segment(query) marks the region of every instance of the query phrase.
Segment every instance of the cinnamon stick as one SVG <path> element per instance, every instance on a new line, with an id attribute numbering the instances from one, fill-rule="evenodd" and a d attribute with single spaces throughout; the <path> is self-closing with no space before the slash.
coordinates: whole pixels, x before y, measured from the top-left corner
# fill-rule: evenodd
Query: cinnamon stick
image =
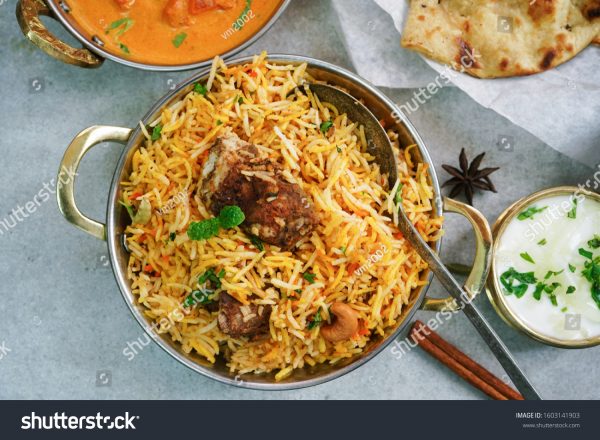
<path id="1" fill-rule="evenodd" d="M 458 374 L 458 375 L 489 396 L 497 400 L 523 400 L 522 395 L 517 392 L 486 369 L 458 349 L 458 348 L 446 341 L 434 331 L 420 321 L 416 321 L 411 330 L 410 335 L 416 343 L 431 355 Z"/>

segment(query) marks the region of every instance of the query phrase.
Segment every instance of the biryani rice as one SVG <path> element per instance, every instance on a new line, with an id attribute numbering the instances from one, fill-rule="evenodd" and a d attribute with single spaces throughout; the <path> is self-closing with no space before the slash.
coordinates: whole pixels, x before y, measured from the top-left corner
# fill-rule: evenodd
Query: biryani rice
<path id="1" fill-rule="evenodd" d="M 430 243 L 440 237 L 442 218 L 434 215 L 432 201 L 434 196 L 426 164 L 412 162 L 411 146 L 401 149 L 396 132 L 388 132 L 399 158 L 399 179 L 389 192 L 387 180 L 366 150 L 365 132 L 329 103 L 324 103 L 309 92 L 288 97 L 289 92 L 310 78 L 305 65 L 280 65 L 269 63 L 264 52 L 250 63 L 230 67 L 217 57 L 210 71 L 206 95 L 192 91 L 180 101 L 164 110 L 153 126 L 161 125 L 159 138 L 152 141 L 152 131 L 142 127 L 146 139 L 133 156 L 131 175 L 121 185 L 123 203 L 137 205 L 143 198 L 151 203 L 152 213 L 147 224 L 131 224 L 126 230 L 130 254 L 128 272 L 132 290 L 160 331 L 168 333 L 188 353 L 195 351 L 213 364 L 219 355 L 224 356 L 231 371 L 239 374 L 277 371 L 276 380 L 284 379 L 296 369 L 323 363 L 334 363 L 361 353 L 370 339 L 396 324 L 413 290 L 425 283 L 420 275 L 427 267 L 391 221 L 398 216 L 394 198 L 397 192 L 411 221 Z M 311 197 L 320 220 L 318 227 L 291 252 L 266 244 L 261 252 L 239 228 L 222 230 L 217 237 L 201 241 L 190 240 L 186 232 L 190 222 L 213 217 L 197 194 L 203 164 L 216 137 L 233 132 L 282 165 L 285 179 L 300 186 Z M 258 339 L 234 338 L 219 331 L 216 312 L 200 306 L 184 307 L 184 300 L 198 285 L 198 277 L 211 268 L 217 272 L 225 269 L 221 287 L 240 302 L 272 307 L 268 335 Z M 360 329 L 351 339 L 333 344 L 322 338 L 319 325 L 309 330 L 308 326 L 318 312 L 325 322 L 330 319 L 328 308 L 335 301 L 347 302 L 359 315 Z M 333 121 L 333 128 L 324 134 L 319 130 L 323 121 Z M 314 274 L 313 284 L 302 276 L 306 273 Z"/>

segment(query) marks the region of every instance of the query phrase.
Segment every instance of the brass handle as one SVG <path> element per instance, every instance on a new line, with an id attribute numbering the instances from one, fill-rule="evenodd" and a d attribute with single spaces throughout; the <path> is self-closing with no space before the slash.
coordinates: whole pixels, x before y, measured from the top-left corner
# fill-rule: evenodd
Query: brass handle
<path id="1" fill-rule="evenodd" d="M 123 143 L 127 142 L 132 131 L 131 129 L 118 127 L 106 126 L 94 126 L 86 129 L 81 132 L 76 136 L 68 147 L 64 155 L 60 165 L 57 189 L 57 200 L 60 211 L 67 220 L 74 225 L 93 236 L 102 240 L 106 240 L 106 227 L 104 224 L 87 217 L 79 210 L 76 204 L 74 194 L 74 178 L 62 179 L 65 173 L 69 176 L 76 176 L 79 165 L 85 154 L 94 146 L 99 143 L 106 141 L 113 141 Z"/>
<path id="2" fill-rule="evenodd" d="M 44 0 L 19 0 L 16 11 L 17 19 L 23 33 L 29 40 L 40 48 L 47 54 L 63 62 L 74 65 L 87 68 L 97 68 L 103 63 L 104 59 L 99 57 L 90 51 L 84 48 L 77 49 L 70 46 L 57 38 L 49 32 L 40 19 L 40 15 L 47 16 L 53 18 L 50 10 Z"/>
<path id="3" fill-rule="evenodd" d="M 471 224 L 475 233 L 476 251 L 472 269 L 465 283 L 465 288 L 469 295 L 470 300 L 474 299 L 485 287 L 486 280 L 488 276 L 491 264 L 492 235 L 489 224 L 485 217 L 476 209 L 466 204 L 445 197 L 443 201 L 444 203 L 444 211 L 460 214 L 467 218 Z M 450 297 L 444 298 L 432 298 L 426 297 L 421 307 L 423 310 L 434 311 L 440 311 L 444 310 L 453 311 L 458 311 L 459 309 L 454 298 Z"/>

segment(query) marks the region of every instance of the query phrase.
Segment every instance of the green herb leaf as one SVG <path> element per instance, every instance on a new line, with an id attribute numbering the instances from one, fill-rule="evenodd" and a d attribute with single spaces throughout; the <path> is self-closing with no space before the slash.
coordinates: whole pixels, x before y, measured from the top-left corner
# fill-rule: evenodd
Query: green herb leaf
<path id="1" fill-rule="evenodd" d="M 260 251 L 264 251 L 264 247 L 263 242 L 260 238 L 254 235 L 251 235 L 250 238 L 251 243 Z"/>
<path id="2" fill-rule="evenodd" d="M 541 295 L 544 290 L 545 284 L 541 282 L 538 282 L 535 289 L 533 293 L 533 297 L 537 300 L 539 301 L 541 299 Z"/>
<path id="3" fill-rule="evenodd" d="M 337 152 L 340 153 L 342 152 L 342 150 L 339 146 L 337 147 L 336 148 Z"/>
<path id="4" fill-rule="evenodd" d="M 198 281 L 199 284 L 202 285 L 208 281 L 210 281 L 215 289 L 221 289 L 222 285 L 221 280 L 226 274 L 225 270 L 223 268 L 217 275 L 211 267 L 206 272 L 199 276 Z"/>
<path id="5" fill-rule="evenodd" d="M 340 250 L 345 257 L 346 255 L 346 247 L 344 246 L 343 245 L 340 249 Z"/>
<path id="6" fill-rule="evenodd" d="M 576 267 L 571 264 L 568 264 L 569 269 L 571 273 L 574 273 L 576 269 Z"/>
<path id="7" fill-rule="evenodd" d="M 517 219 L 522 221 L 528 219 L 532 218 L 535 214 L 543 212 L 548 207 L 546 206 L 539 208 L 535 207 L 537 206 L 533 206 L 518 214 Z"/>
<path id="8" fill-rule="evenodd" d="M 243 105 L 244 99 L 243 97 L 239 97 L 237 102 L 239 102 L 237 103 L 241 105 L 242 103 Z"/>
<path id="9" fill-rule="evenodd" d="M 119 47 L 123 53 L 124 52 L 126 54 L 130 54 L 130 50 L 129 49 L 125 44 L 121 43 L 119 43 Z"/>
<path id="10" fill-rule="evenodd" d="M 528 285 L 537 283 L 534 272 L 521 273 L 517 271 L 512 267 L 511 267 L 501 275 L 499 279 L 505 290 L 505 294 L 508 295 L 514 294 L 519 297 L 523 295 L 528 290 Z"/>
<path id="11" fill-rule="evenodd" d="M 191 292 L 191 294 L 186 297 L 183 303 L 185 307 L 191 307 L 197 304 L 202 305 L 206 305 L 214 302 L 212 296 L 213 298 L 214 291 L 208 290 L 195 290 Z"/>
<path id="12" fill-rule="evenodd" d="M 245 216 L 242 210 L 237 206 L 226 206 L 221 209 L 218 219 L 222 228 L 229 229 L 235 227 L 241 224 L 245 220 Z"/>
<path id="13" fill-rule="evenodd" d="M 302 292 L 302 289 L 296 289 L 293 291 L 299 294 L 303 293 Z"/>
<path id="14" fill-rule="evenodd" d="M 320 129 L 323 134 L 326 134 L 333 125 L 333 122 L 331 121 L 325 121 L 320 124 Z"/>
<path id="15" fill-rule="evenodd" d="M 186 39 L 187 35 L 185 32 L 181 32 L 183 33 L 178 34 L 174 37 L 172 41 L 173 45 L 177 48 L 179 48 L 184 41 Z"/>
<path id="16" fill-rule="evenodd" d="M 151 140 L 153 141 L 157 141 L 161 136 L 162 126 L 160 123 L 153 127 L 153 128 L 151 136 Z"/>
<path id="17" fill-rule="evenodd" d="M 537 244 L 541 246 L 542 246 L 547 244 L 547 240 L 545 238 L 541 240 L 537 243 Z"/>
<path id="18" fill-rule="evenodd" d="M 171 232 L 169 235 L 169 239 L 170 241 L 174 241 L 176 238 L 176 234 L 175 232 Z"/>
<path id="19" fill-rule="evenodd" d="M 577 207 L 578 201 L 577 199 L 573 199 L 573 208 L 567 213 L 567 217 L 573 219 L 575 219 L 577 215 Z"/>
<path id="20" fill-rule="evenodd" d="M 567 294 L 571 294 L 575 292 L 576 291 L 576 287 L 574 286 L 569 286 L 566 291 Z"/>
<path id="21" fill-rule="evenodd" d="M 115 35 L 120 36 L 127 31 L 134 25 L 135 21 L 128 17 L 124 17 L 113 22 L 105 29 L 107 34 L 112 30 L 118 29 Z"/>
<path id="22" fill-rule="evenodd" d="M 593 259 L 593 253 L 582 248 L 579 249 L 579 254 L 585 258 L 591 260 Z"/>
<path id="23" fill-rule="evenodd" d="M 218 218 L 212 218 L 196 222 L 192 222 L 189 227 L 187 231 L 187 236 L 192 240 L 203 240 L 211 238 L 218 235 L 220 223 Z"/>
<path id="24" fill-rule="evenodd" d="M 524 260 L 529 262 L 533 264 L 535 264 L 535 262 L 532 258 L 527 252 L 524 252 L 520 254 L 520 257 L 524 259 Z"/>
<path id="25" fill-rule="evenodd" d="M 563 311 L 563 313 L 567 311 L 569 309 L 567 307 L 563 307 L 561 310 L 562 313 Z"/>
<path id="26" fill-rule="evenodd" d="M 403 185 L 401 182 L 394 196 L 394 203 L 397 205 L 403 202 L 402 194 L 402 191 Z"/>
<path id="27" fill-rule="evenodd" d="M 600 236 L 596 235 L 593 236 L 595 237 L 587 242 L 588 246 L 592 249 L 596 249 L 600 248 Z"/>
<path id="28" fill-rule="evenodd" d="M 303 278 L 306 280 L 311 284 L 313 284 L 315 281 L 316 275 L 311 273 L 306 272 L 303 274 Z"/>
<path id="29" fill-rule="evenodd" d="M 135 215 L 135 214 L 134 210 L 132 206 L 127 204 L 122 201 L 119 201 L 120 204 L 125 207 L 132 221 L 134 219 Z"/>
<path id="30" fill-rule="evenodd" d="M 321 309 L 320 306 L 313 318 L 308 324 L 307 328 L 309 329 L 307 330 L 311 330 L 315 328 L 321 324 L 323 320 L 321 314 Z"/>
<path id="31" fill-rule="evenodd" d="M 564 268 L 563 270 L 557 271 L 548 271 L 546 274 L 544 278 L 546 280 L 553 276 L 559 275 L 560 274 L 564 272 Z"/>
<path id="32" fill-rule="evenodd" d="M 585 268 L 582 272 L 582 274 L 585 278 L 585 279 L 591 283 L 591 295 L 599 309 L 600 307 L 600 257 L 596 257 L 596 259 L 589 261 L 585 261 Z"/>
<path id="33" fill-rule="evenodd" d="M 193 91 L 204 96 L 208 93 L 208 88 L 207 90 L 206 86 L 201 83 L 195 83 Z"/>

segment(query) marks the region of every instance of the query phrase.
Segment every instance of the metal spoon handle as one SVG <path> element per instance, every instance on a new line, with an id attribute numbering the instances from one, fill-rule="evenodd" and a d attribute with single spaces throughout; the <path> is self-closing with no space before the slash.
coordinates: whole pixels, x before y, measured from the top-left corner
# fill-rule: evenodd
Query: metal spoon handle
<path id="1" fill-rule="evenodd" d="M 440 282 L 457 302 L 493 353 L 524 398 L 530 400 L 541 400 L 540 396 L 518 365 L 510 352 L 477 308 L 472 303 L 468 292 L 455 279 L 441 261 L 437 255 L 427 244 L 408 219 L 405 213 L 401 211 L 399 217 L 399 226 L 405 236 L 416 249 L 419 254 L 427 263 Z"/>

